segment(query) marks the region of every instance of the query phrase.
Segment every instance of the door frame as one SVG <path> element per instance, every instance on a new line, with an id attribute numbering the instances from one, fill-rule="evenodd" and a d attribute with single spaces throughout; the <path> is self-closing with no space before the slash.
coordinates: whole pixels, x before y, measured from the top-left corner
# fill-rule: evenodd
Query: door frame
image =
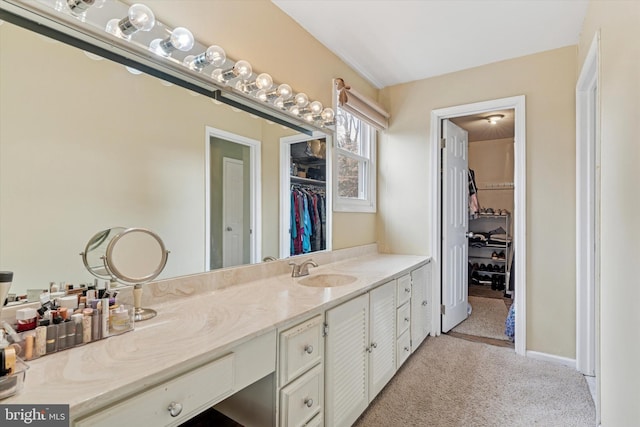
<path id="1" fill-rule="evenodd" d="M 596 422 L 600 420 L 599 354 L 600 350 L 599 325 L 600 253 L 599 236 L 600 184 L 599 168 L 600 160 L 600 32 L 597 30 L 583 64 L 576 86 L 576 369 L 584 375 L 595 376 L 595 392 Z"/>
<path id="2" fill-rule="evenodd" d="M 262 208 L 260 178 L 261 174 L 261 142 L 256 140 L 213 127 L 205 126 L 205 184 L 205 266 L 207 271 L 211 269 L 210 263 L 211 247 L 211 196 L 211 152 L 210 147 L 211 137 L 223 139 L 233 143 L 249 146 L 250 162 L 249 166 L 250 174 L 249 181 L 250 218 L 249 222 L 250 226 L 250 263 L 255 263 L 261 259 L 262 241 L 261 225 L 262 221 Z"/>
<path id="3" fill-rule="evenodd" d="M 325 158 L 326 162 L 325 171 L 326 181 L 325 185 L 326 203 L 325 201 L 326 221 L 326 232 L 325 251 L 332 251 L 332 232 L 333 228 L 332 224 L 333 206 L 332 188 L 333 184 L 332 179 L 332 156 L 333 138 L 332 134 L 314 131 L 312 135 L 301 134 L 280 138 L 280 213 L 281 211 L 279 229 L 279 258 L 290 258 L 290 217 L 289 213 L 291 208 L 290 193 L 290 169 L 289 169 L 291 154 L 290 148 L 292 144 L 309 141 L 315 139 L 326 138 L 326 149 Z"/>
<path id="4" fill-rule="evenodd" d="M 505 109 L 514 109 L 515 122 L 514 153 L 514 210 L 513 214 L 514 226 L 515 290 L 514 306 L 515 310 L 515 352 L 520 355 L 526 355 L 526 135 L 525 112 L 525 95 L 491 100 L 468 104 L 432 110 L 431 115 L 431 205 L 436 206 L 435 219 L 432 223 L 430 246 L 435 265 L 432 271 L 432 300 L 441 303 L 442 236 L 441 229 L 442 216 L 441 211 L 442 201 L 441 182 L 441 154 L 440 143 L 442 136 L 441 121 L 446 119 Z M 432 324 L 434 325 L 432 333 L 439 336 L 442 330 L 440 310 L 433 310 Z"/>

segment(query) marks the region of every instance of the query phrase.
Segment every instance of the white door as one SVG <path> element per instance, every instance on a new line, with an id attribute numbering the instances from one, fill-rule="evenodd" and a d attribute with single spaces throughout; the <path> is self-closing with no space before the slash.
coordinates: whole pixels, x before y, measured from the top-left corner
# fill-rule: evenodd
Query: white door
<path id="1" fill-rule="evenodd" d="M 353 424 L 369 404 L 368 394 L 369 356 L 367 349 L 369 345 L 369 294 L 365 294 L 327 311 L 326 318 L 328 329 L 325 345 L 325 417 L 327 426 L 349 426 Z"/>
<path id="2" fill-rule="evenodd" d="M 393 376 L 396 370 L 396 357 L 395 353 L 396 347 L 396 281 L 394 280 L 371 291 L 370 296 L 370 342 L 369 351 L 370 355 L 369 402 L 378 394 Z"/>
<path id="3" fill-rule="evenodd" d="M 443 162 L 442 177 L 442 279 L 442 332 L 447 332 L 467 318 L 468 292 L 468 277 L 467 273 L 468 253 L 468 242 L 466 234 L 468 230 L 468 133 L 448 120 L 443 120 L 443 136 L 445 143 L 442 155 Z"/>
<path id="4" fill-rule="evenodd" d="M 223 245 L 222 251 L 223 267 L 235 266 L 243 263 L 243 243 L 244 235 L 243 231 L 244 215 L 244 200 L 243 187 L 244 163 L 240 160 L 224 157 L 223 162 Z"/>

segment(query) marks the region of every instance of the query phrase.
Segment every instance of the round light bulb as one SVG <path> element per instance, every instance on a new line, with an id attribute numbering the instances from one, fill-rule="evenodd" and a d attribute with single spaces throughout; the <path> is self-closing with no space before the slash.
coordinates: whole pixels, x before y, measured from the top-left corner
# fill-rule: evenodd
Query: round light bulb
<path id="1" fill-rule="evenodd" d="M 261 101 L 266 102 L 267 102 L 268 98 L 268 96 L 266 90 L 262 89 L 261 89 L 256 92 L 255 97 Z"/>
<path id="2" fill-rule="evenodd" d="M 324 109 L 321 114 L 322 119 L 326 122 L 331 122 L 334 118 L 335 117 L 335 113 L 333 109 L 328 107 Z"/>
<path id="3" fill-rule="evenodd" d="M 128 13 L 128 19 L 133 27 L 135 27 L 137 31 L 148 31 L 152 29 L 155 24 L 155 17 L 151 9 L 146 6 L 142 4 L 134 4 L 129 8 Z"/>
<path id="4" fill-rule="evenodd" d="M 131 35 L 138 31 L 149 31 L 155 26 L 155 17 L 150 8 L 142 4 L 133 4 L 128 10 L 127 16 L 119 20 L 117 19 L 113 19 L 108 22 L 105 31 L 120 38 L 129 39 Z"/>
<path id="5" fill-rule="evenodd" d="M 256 83 L 255 81 L 257 88 L 262 90 L 266 90 L 270 89 L 273 85 L 273 80 L 271 76 L 266 73 L 262 73 L 257 76 L 256 81 Z"/>
<path id="6" fill-rule="evenodd" d="M 300 93 L 296 94 L 294 99 L 295 103 L 299 108 L 303 108 L 307 106 L 309 102 L 308 96 L 304 93 Z"/>
<path id="7" fill-rule="evenodd" d="M 314 101 L 310 103 L 309 107 L 311 111 L 312 114 L 316 116 L 320 114 L 323 110 L 323 106 L 321 102 L 318 101 Z"/>
<path id="8" fill-rule="evenodd" d="M 226 54 L 223 48 L 217 45 L 213 45 L 208 47 L 205 53 L 205 57 L 208 64 L 218 67 L 223 65 L 226 59 Z"/>
<path id="9" fill-rule="evenodd" d="M 299 115 L 300 113 L 298 106 L 294 105 L 295 106 L 290 107 L 289 112 L 294 115 Z"/>
<path id="10" fill-rule="evenodd" d="M 288 99 L 291 98 L 291 97 L 293 93 L 291 87 L 287 84 L 280 84 L 277 89 L 275 94 L 283 99 L 283 101 Z"/>
<path id="11" fill-rule="evenodd" d="M 244 80 L 249 79 L 252 74 L 252 68 L 249 62 L 244 60 L 238 60 L 234 66 L 233 71 L 234 75 Z"/>
<path id="12" fill-rule="evenodd" d="M 303 117 L 306 121 L 311 122 L 315 121 L 314 120 L 314 114 L 310 113 L 312 112 L 306 112 Z"/>
<path id="13" fill-rule="evenodd" d="M 178 27 L 173 30 L 169 40 L 170 44 L 176 49 L 183 51 L 187 51 L 191 49 L 194 45 L 195 40 L 193 34 L 187 29 L 183 27 Z"/>
<path id="14" fill-rule="evenodd" d="M 279 97 L 274 100 L 274 106 L 278 107 L 276 108 L 284 109 L 284 99 L 281 97 Z"/>
<path id="15" fill-rule="evenodd" d="M 223 74 L 223 70 L 219 68 L 217 69 L 216 69 L 211 73 L 211 77 L 216 81 L 220 83 L 224 83 L 224 79 L 222 75 Z"/>

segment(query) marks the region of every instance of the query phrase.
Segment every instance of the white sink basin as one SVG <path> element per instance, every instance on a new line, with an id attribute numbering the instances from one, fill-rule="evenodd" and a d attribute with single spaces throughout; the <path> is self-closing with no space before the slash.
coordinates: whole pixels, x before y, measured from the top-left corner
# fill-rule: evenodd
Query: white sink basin
<path id="1" fill-rule="evenodd" d="M 305 286 L 316 287 L 334 287 L 347 285 L 352 283 L 356 281 L 358 278 L 350 275 L 340 274 L 317 274 L 300 279 L 298 283 Z"/>

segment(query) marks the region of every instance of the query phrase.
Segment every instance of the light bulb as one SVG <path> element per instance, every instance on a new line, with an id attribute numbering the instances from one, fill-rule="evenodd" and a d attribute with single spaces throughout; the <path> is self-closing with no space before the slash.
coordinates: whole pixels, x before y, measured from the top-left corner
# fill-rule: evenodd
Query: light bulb
<path id="1" fill-rule="evenodd" d="M 324 109 L 321 114 L 322 119 L 326 122 L 332 122 L 335 116 L 335 113 L 333 109 L 328 107 Z"/>
<path id="2" fill-rule="evenodd" d="M 233 66 L 233 72 L 235 76 L 241 78 L 242 80 L 246 80 L 250 78 L 252 73 L 252 68 L 249 62 L 244 60 L 240 60 Z"/>
<path id="3" fill-rule="evenodd" d="M 296 94 L 294 99 L 295 103 L 299 108 L 303 108 L 307 106 L 309 102 L 308 96 L 304 93 L 300 93 Z"/>
<path id="4" fill-rule="evenodd" d="M 92 7 L 99 8 L 104 5 L 104 0 L 66 0 L 66 4 L 70 11 L 75 15 L 81 15 L 85 13 L 88 9 Z"/>
<path id="5" fill-rule="evenodd" d="M 266 91 L 267 90 L 261 89 L 256 92 L 255 97 L 261 101 L 266 102 L 268 101 L 268 95 Z"/>
<path id="6" fill-rule="evenodd" d="M 320 115 L 323 110 L 323 106 L 321 102 L 317 101 L 312 101 L 309 106 L 311 113 L 315 116 L 316 116 Z"/>
<path id="7" fill-rule="evenodd" d="M 308 112 L 303 115 L 303 117 L 304 119 L 309 122 L 313 122 L 314 120 L 314 114 L 310 112 Z"/>
<path id="8" fill-rule="evenodd" d="M 193 70 L 200 71 L 206 66 L 211 64 L 216 67 L 222 66 L 226 60 L 226 53 L 222 47 L 214 45 L 209 47 L 206 51 L 196 56 L 189 55 L 184 60 L 184 64 Z"/>
<path id="9" fill-rule="evenodd" d="M 224 81 L 224 79 L 222 76 L 223 70 L 218 68 L 219 69 L 215 69 L 211 74 L 211 77 L 215 80 L 221 83 L 225 82 Z"/>
<path id="10" fill-rule="evenodd" d="M 266 90 L 270 89 L 273 85 L 273 80 L 271 76 L 266 73 L 262 73 L 257 76 L 255 83 L 258 89 L 265 90 Z"/>
<path id="11" fill-rule="evenodd" d="M 128 9 L 128 13 L 126 17 L 119 20 L 117 19 L 113 19 L 108 22 L 106 27 L 106 31 L 120 38 L 129 39 L 131 35 L 138 31 L 149 31 L 155 26 L 155 17 L 151 9 L 144 5 L 140 4 L 134 4 Z"/>
<path id="12" fill-rule="evenodd" d="M 277 97 L 274 102 L 274 106 L 275 106 L 278 108 L 284 109 L 284 99 L 281 97 Z"/>
<path id="13" fill-rule="evenodd" d="M 290 113 L 297 116 L 298 115 L 300 114 L 300 110 L 298 106 L 296 105 L 293 106 L 289 108 L 289 110 Z"/>
<path id="14" fill-rule="evenodd" d="M 291 87 L 287 84 L 280 84 L 277 89 L 276 91 L 276 95 L 282 98 L 285 100 L 290 99 L 293 94 Z"/>
<path id="15" fill-rule="evenodd" d="M 177 27 L 172 32 L 170 36 L 163 40 L 161 39 L 156 39 L 151 42 L 149 49 L 153 52 L 164 57 L 169 57 L 174 50 L 189 51 L 193 46 L 195 42 L 194 37 L 190 31 L 183 27 Z"/>
<path id="16" fill-rule="evenodd" d="M 142 71 L 136 69 L 128 66 L 125 66 L 126 70 L 130 73 L 134 75 L 138 75 L 142 74 Z"/>

